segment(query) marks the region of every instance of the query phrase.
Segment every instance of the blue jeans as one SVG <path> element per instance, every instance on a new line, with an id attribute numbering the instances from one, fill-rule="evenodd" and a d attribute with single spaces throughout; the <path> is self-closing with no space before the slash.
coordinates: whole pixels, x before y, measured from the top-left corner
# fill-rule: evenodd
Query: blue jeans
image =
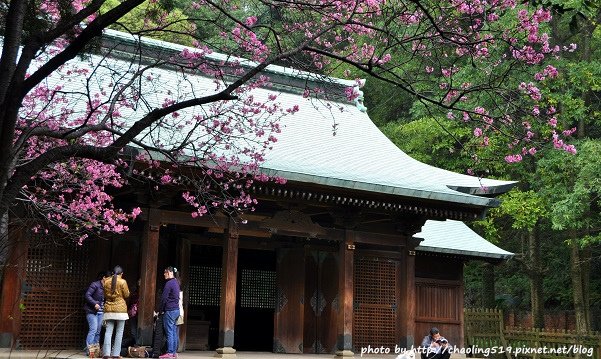
<path id="1" fill-rule="evenodd" d="M 163 325 L 166 336 L 167 346 L 167 353 L 176 354 L 178 346 L 179 341 L 177 328 L 176 321 L 179 315 L 179 308 L 174 310 L 165 311 L 163 321 Z"/>
<path id="2" fill-rule="evenodd" d="M 121 350 L 122 339 L 125 325 L 125 320 L 106 320 L 106 326 L 103 347 L 103 356 L 120 356 Z M 111 350 L 111 340 L 114 327 L 115 329 L 115 339 L 112 348 L 112 353 Z"/>
<path id="3" fill-rule="evenodd" d="M 100 336 L 102 325 L 103 312 L 98 312 L 96 313 L 92 313 L 86 314 L 86 318 L 88 323 L 88 333 L 86 339 L 86 345 L 95 344 L 99 344 Z"/>

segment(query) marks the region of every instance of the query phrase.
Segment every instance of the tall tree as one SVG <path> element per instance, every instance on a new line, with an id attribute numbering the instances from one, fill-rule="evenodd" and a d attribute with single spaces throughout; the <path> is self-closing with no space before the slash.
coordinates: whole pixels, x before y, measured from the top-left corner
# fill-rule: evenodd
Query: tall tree
<path id="1" fill-rule="evenodd" d="M 599 106 L 598 95 L 599 64 L 597 60 L 601 48 L 597 29 L 601 14 L 601 8 L 596 2 L 568 2 L 558 1 L 553 3 L 556 16 L 551 24 L 552 32 L 560 45 L 566 46 L 574 42 L 578 43 L 580 49 L 577 53 L 558 62 L 558 67 L 566 73 L 565 80 L 551 86 L 549 90 L 552 98 L 558 103 L 565 115 L 560 118 L 565 123 L 577 126 L 577 137 L 582 140 L 584 151 L 574 159 L 558 161 L 551 153 L 543 162 L 544 169 L 543 191 L 559 202 L 550 202 L 553 228 L 563 234 L 570 249 L 570 271 L 573 294 L 573 304 L 576 315 L 576 328 L 582 332 L 591 330 L 590 297 L 590 282 L 591 244 L 597 242 L 597 231 L 598 219 L 596 214 L 598 190 L 595 180 L 599 162 L 592 158 L 598 149 L 596 142 L 588 139 L 599 138 Z M 572 176 L 549 179 L 553 174 L 550 169 L 558 170 Z M 557 192 L 557 187 L 567 190 L 567 193 Z M 568 203 L 570 208 L 565 207 Z"/>
<path id="2" fill-rule="evenodd" d="M 549 201 L 550 215 L 554 229 L 562 232 L 571 252 L 570 270 L 573 293 L 573 298 L 578 330 L 583 332 L 591 329 L 589 308 L 591 303 L 589 298 L 587 268 L 590 264 L 589 260 L 582 254 L 588 252 L 584 248 L 600 241 L 600 233 L 599 229 L 601 222 L 598 209 L 600 205 L 599 194 L 601 190 L 601 179 L 597 176 L 601 168 L 601 162 L 598 155 L 601 150 L 601 143 L 597 140 L 584 140 L 579 143 L 580 150 L 578 155 L 570 157 L 558 156 L 551 154 L 539 162 L 539 171 L 540 179 L 543 184 L 541 192 Z"/>

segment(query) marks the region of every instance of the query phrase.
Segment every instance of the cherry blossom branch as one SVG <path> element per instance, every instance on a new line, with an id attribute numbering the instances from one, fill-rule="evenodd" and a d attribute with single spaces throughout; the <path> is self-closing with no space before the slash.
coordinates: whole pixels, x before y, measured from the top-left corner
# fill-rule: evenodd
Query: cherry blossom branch
<path id="1" fill-rule="evenodd" d="M 144 1 L 142 0 L 125 0 L 105 14 L 99 16 L 83 29 L 79 35 L 66 46 L 64 50 L 50 59 L 29 77 L 24 81 L 23 85 L 19 89 L 19 98 L 23 97 L 44 79 L 68 61 L 76 57 L 93 38 L 101 35 L 103 30 L 117 21 Z M 28 67 L 30 59 L 27 64 Z"/>

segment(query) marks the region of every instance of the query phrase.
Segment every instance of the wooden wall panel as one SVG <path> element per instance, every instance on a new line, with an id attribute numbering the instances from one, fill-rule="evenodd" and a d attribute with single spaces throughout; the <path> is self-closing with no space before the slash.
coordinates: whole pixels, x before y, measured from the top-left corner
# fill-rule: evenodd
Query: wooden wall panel
<path id="1" fill-rule="evenodd" d="M 303 345 L 304 311 L 305 294 L 304 290 L 305 280 L 305 265 L 304 248 L 284 248 L 277 251 L 277 276 L 276 307 L 274 319 L 274 352 L 281 353 L 303 353 Z"/>
<path id="2" fill-rule="evenodd" d="M 317 317 L 316 308 L 323 304 L 323 298 L 319 292 L 319 251 L 308 251 L 305 258 L 305 301 L 308 305 L 304 306 L 304 322 L 303 353 L 320 353 L 319 348 L 322 345 L 318 343 L 319 339 L 319 333 L 320 328 Z"/>
<path id="3" fill-rule="evenodd" d="M 453 281 L 430 279 L 416 278 L 416 299 L 417 303 L 416 324 L 416 333 L 418 344 L 429 331 L 431 327 L 437 327 L 443 336 L 447 338 L 452 344 L 462 346 L 463 336 L 462 332 L 463 302 L 462 281 Z"/>
<path id="4" fill-rule="evenodd" d="M 161 225 L 160 218 L 160 212 L 156 209 L 149 209 L 148 219 L 144 224 L 141 240 L 140 276 L 141 280 L 141 284 L 139 290 L 138 325 L 138 333 L 141 343 L 145 345 L 151 345 L 153 334 L 153 312 L 158 309 L 156 305 L 157 282 L 159 275 L 157 267 L 159 247 L 159 238 Z"/>

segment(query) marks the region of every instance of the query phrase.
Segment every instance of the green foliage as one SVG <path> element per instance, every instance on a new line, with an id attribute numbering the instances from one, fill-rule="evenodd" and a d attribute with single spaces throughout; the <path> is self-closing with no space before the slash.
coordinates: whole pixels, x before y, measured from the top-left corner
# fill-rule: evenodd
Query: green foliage
<path id="1" fill-rule="evenodd" d="M 117 24 L 113 26 L 116 30 L 123 31 L 134 31 L 139 32 L 145 30 L 150 30 L 143 35 L 156 39 L 186 45 L 191 45 L 193 40 L 188 34 L 193 27 L 181 9 L 176 8 L 174 2 L 169 0 L 163 0 L 158 2 L 146 1 L 124 16 Z M 106 12 L 120 4 L 120 0 L 107 0 L 101 8 L 101 12 Z M 160 26 L 158 24 L 165 24 Z"/>
<path id="2" fill-rule="evenodd" d="M 544 201 L 537 192 L 531 190 L 523 191 L 515 189 L 501 196 L 502 202 L 501 206 L 496 210 L 499 214 L 509 216 L 512 220 L 512 228 L 517 229 L 523 229 L 528 231 L 532 231 L 540 220 L 545 217 L 546 213 Z"/>
<path id="3" fill-rule="evenodd" d="M 469 134 L 469 129 L 461 126 L 455 122 L 444 119 L 440 120 L 432 118 L 423 118 L 407 123 L 389 123 L 381 128 L 382 132 L 388 137 L 400 148 L 409 155 L 420 161 L 434 165 L 457 171 L 464 171 L 468 168 L 467 163 L 459 154 L 462 150 L 461 144 Z"/>
<path id="4" fill-rule="evenodd" d="M 598 212 L 601 205 L 599 195 L 601 191 L 601 161 L 601 140 L 584 140 L 578 142 L 579 153 L 573 156 L 558 152 L 551 152 L 544 158 L 539 161 L 537 174 L 539 178 L 540 193 L 547 199 L 550 207 L 550 214 L 553 230 L 580 230 L 586 243 L 594 242 L 599 240 L 598 234 L 590 231 L 595 231 L 601 223 L 601 217 Z"/>
<path id="5" fill-rule="evenodd" d="M 367 108 L 368 113 L 373 122 L 378 126 L 384 126 L 392 122 L 406 122 L 410 120 L 409 115 L 409 110 L 413 102 L 413 98 L 400 89 L 388 84 L 382 82 L 376 79 L 368 77 L 364 88 L 365 98 L 364 102 Z"/>
<path id="6" fill-rule="evenodd" d="M 530 283 L 527 277 L 523 274 L 522 269 L 517 262 L 509 262 L 502 267 L 502 270 L 497 271 L 496 282 L 497 300 L 501 309 L 507 309 L 530 310 Z"/>
<path id="7" fill-rule="evenodd" d="M 479 228 L 483 233 L 483 237 L 487 239 L 490 243 L 499 244 L 502 240 L 503 233 L 496 222 L 498 219 L 495 215 L 499 211 L 494 209 L 491 211 L 489 211 L 488 215 L 483 219 L 474 222 L 475 227 Z"/>
<path id="8" fill-rule="evenodd" d="M 564 77 L 570 81 L 570 89 L 573 91 L 587 92 L 585 91 L 597 91 L 601 90 L 601 61 L 593 60 L 594 61 L 580 62 L 571 62 L 566 65 L 566 73 Z"/>
<path id="9" fill-rule="evenodd" d="M 483 139 L 475 137 L 457 121 L 446 120 L 446 112 L 417 101 L 409 102 L 408 97 L 370 78 L 365 89 L 368 112 L 374 121 L 393 142 L 412 157 L 435 166 L 463 173 L 469 168 L 486 177 L 497 177 L 519 181 L 518 188 L 503 196 L 501 207 L 489 210 L 486 218 L 475 223 L 484 237 L 523 258 L 527 255 L 526 235 L 528 231 L 536 230 L 542 240 L 541 249 L 545 266 L 545 308 L 572 308 L 572 291 L 570 287 L 569 253 L 566 249 L 566 239 L 576 231 L 578 243 L 598 251 L 601 240 L 601 203 L 599 198 L 601 182 L 601 99 L 601 32 L 597 22 L 601 13 L 601 2 L 586 0 L 542 0 L 554 10 L 554 19 L 550 27 L 556 44 L 561 48 L 575 42 L 579 48 L 573 52 L 564 52 L 550 63 L 559 70 L 559 78 L 537 82 L 528 68 L 523 69 L 521 78 L 507 79 L 508 85 L 517 87 L 520 82 L 536 82 L 549 102 L 540 104 L 541 112 L 548 106 L 556 107 L 558 121 L 557 132 L 582 125 L 587 139 L 576 143 L 579 154 L 573 155 L 547 147 L 518 164 L 509 165 L 499 160 L 499 154 L 506 151 L 506 137 L 512 133 L 489 133 L 488 146 L 482 146 Z M 519 261 L 512 260 L 497 267 L 496 287 L 501 307 L 528 310 L 530 294 L 529 279 Z M 478 305 L 481 282 L 479 263 L 470 263 L 465 267 L 466 305 Z M 455 80 L 464 83 L 480 83 L 488 77 L 487 69 L 473 71 L 471 66 L 456 65 L 462 69 Z M 601 259 L 593 257 L 591 277 L 591 298 L 601 298 Z M 464 103 L 469 107 L 475 104 L 487 108 L 498 104 L 499 98 L 493 93 L 482 92 L 478 97 L 468 97 Z M 547 130 L 542 138 L 532 139 L 536 141 L 551 138 L 552 132 Z M 509 28 L 513 19 L 500 19 Z M 403 71 L 421 71 L 422 69 L 404 68 Z M 490 57 L 500 57 L 506 54 L 494 53 Z M 503 71 L 502 67 L 493 71 Z"/>

